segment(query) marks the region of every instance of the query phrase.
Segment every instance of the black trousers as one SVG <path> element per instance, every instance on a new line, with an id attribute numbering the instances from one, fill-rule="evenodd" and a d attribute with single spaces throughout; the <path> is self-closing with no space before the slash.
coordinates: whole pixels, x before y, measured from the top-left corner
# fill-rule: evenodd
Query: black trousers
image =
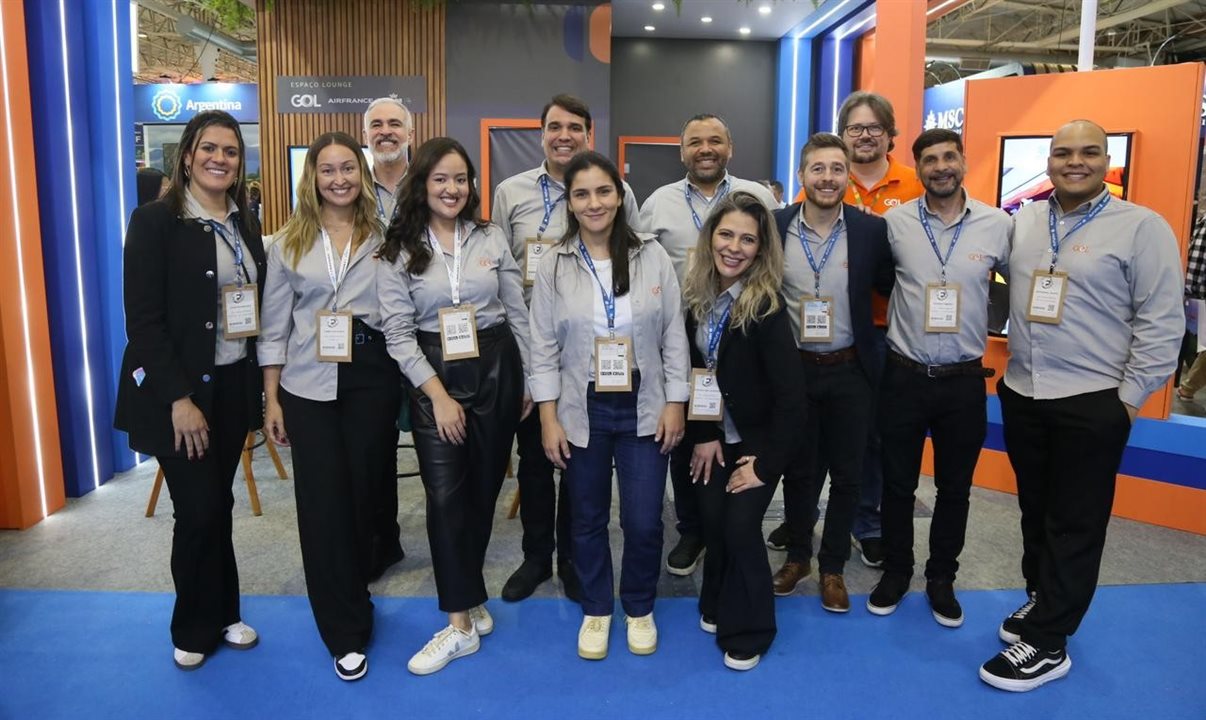
<path id="1" fill-rule="evenodd" d="M 214 394 L 211 413 L 207 417 L 210 447 L 201 460 L 189 460 L 184 457 L 158 457 L 173 504 L 174 523 L 171 556 L 171 569 L 176 591 L 171 627 L 173 644 L 178 649 L 206 654 L 212 652 L 220 642 L 223 627 L 240 621 L 239 580 L 232 539 L 233 481 L 249 428 L 246 365 L 241 361 L 235 364 L 216 367 L 213 374 Z"/>
<path id="2" fill-rule="evenodd" d="M 1116 477 L 1131 428 L 1130 420 L 1115 388 L 1052 400 L 1037 400 L 1015 393 L 1001 380 L 997 386 L 1001 404 L 1005 445 L 1017 480 L 1023 542 L 1022 570 L 1029 590 L 1038 591 L 1038 602 L 1023 623 L 1022 640 L 1043 648 L 1061 648 L 1078 627 L 1090 605 L 1095 591 L 1114 496 Z"/>
<path id="3" fill-rule="evenodd" d="M 400 374 L 396 362 L 388 355 L 382 335 L 376 334 L 369 342 L 352 345 L 352 362 L 339 364 L 337 400 L 314 401 L 291 394 L 282 388 L 279 393 L 287 433 L 291 441 L 298 526 L 308 596 L 320 635 L 332 657 L 363 650 L 368 645 L 373 625 L 373 607 L 367 585 L 371 567 L 370 551 L 374 532 L 373 522 L 380 496 L 380 479 L 386 472 L 395 473 L 397 460 L 395 425 L 401 399 Z"/>
<path id="4" fill-rule="evenodd" d="M 958 557 L 964 546 L 972 478 L 986 434 L 987 425 L 985 384 L 982 376 L 960 375 L 934 379 L 889 361 L 881 385 L 879 415 L 884 483 L 881 510 L 885 553 L 884 571 L 912 577 L 914 564 L 914 506 L 927 430 L 933 440 L 936 496 L 929 537 L 929 556 L 924 574 L 928 580 L 954 581 L 958 568 Z"/>
<path id="5" fill-rule="evenodd" d="M 702 520 L 701 528 L 706 547 L 703 581 L 700 593 L 699 607 L 701 614 L 715 618 L 717 626 L 717 645 L 726 652 L 765 654 L 777 633 L 771 570 L 762 535 L 762 519 L 773 496 L 778 481 L 736 494 L 725 492 L 725 486 L 740 457 L 746 454 L 741 444 L 724 444 L 725 467 L 713 464 L 710 481 L 705 485 L 702 480 L 694 485 Z"/>
<path id="6" fill-rule="evenodd" d="M 534 410 L 517 427 L 517 447 L 519 458 L 517 477 L 521 500 L 520 516 L 523 529 L 522 548 L 525 559 L 551 566 L 553 553 L 556 548 L 559 563 L 569 562 L 572 556 L 571 543 L 569 494 L 564 487 L 559 492 L 554 476 L 555 468 L 544 453 L 539 412 Z"/>
<path id="7" fill-rule="evenodd" d="M 850 535 L 859 500 L 864 452 L 871 421 L 873 396 L 870 383 L 856 361 L 833 366 L 819 366 L 802 360 L 805 369 L 808 401 L 807 416 L 796 461 L 789 467 L 784 477 L 784 507 L 788 538 L 787 560 L 805 563 L 811 559 L 811 530 L 816 518 L 816 505 L 825 477 L 817 469 L 828 466 L 830 475 L 830 489 L 818 563 L 821 572 L 841 574 L 850 553 Z"/>
<path id="8" fill-rule="evenodd" d="M 676 528 L 680 536 L 701 536 L 701 510 L 698 499 L 693 487 L 690 470 L 690 463 L 693 447 L 687 443 L 681 443 L 670 452 L 669 465 L 671 482 L 674 492 L 674 506 L 677 520 Z"/>
<path id="9" fill-rule="evenodd" d="M 523 384 L 522 367 L 518 346 L 506 323 L 478 332 L 479 358 L 443 362 L 439 334 L 419 332 L 419 344 L 449 394 L 465 408 L 467 432 L 464 444 L 459 446 L 440 440 L 430 399 L 416 389 L 411 396 L 413 433 L 426 500 L 427 526 L 440 609 L 445 612 L 462 612 L 486 602 L 487 596 L 483 575 L 484 559 L 491 535 L 496 501 L 502 484 L 522 406 Z"/>
<path id="10" fill-rule="evenodd" d="M 400 557 L 403 553 L 400 537 L 400 528 L 397 517 L 398 513 L 398 470 L 396 461 L 400 432 L 397 427 L 397 414 L 389 425 L 392 431 L 388 441 L 394 449 L 394 464 L 383 468 L 377 484 L 377 496 L 373 516 L 374 532 L 369 556 L 370 568 L 375 568 L 390 559 Z M 399 399 L 403 393 L 400 385 L 397 392 Z"/>

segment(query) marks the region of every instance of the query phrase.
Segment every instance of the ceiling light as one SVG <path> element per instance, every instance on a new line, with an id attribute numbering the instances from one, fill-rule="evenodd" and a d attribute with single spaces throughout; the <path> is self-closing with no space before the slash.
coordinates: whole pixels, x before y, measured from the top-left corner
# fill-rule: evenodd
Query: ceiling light
<path id="1" fill-rule="evenodd" d="M 648 32 L 652 32 L 655 30 L 655 26 L 651 25 L 644 25 L 644 30 Z"/>
<path id="2" fill-rule="evenodd" d="M 664 3 L 659 2 L 652 4 L 652 9 L 655 11 L 664 11 L 665 7 Z"/>
<path id="3" fill-rule="evenodd" d="M 704 16 L 700 18 L 702 22 L 706 24 L 713 22 L 713 18 L 709 16 Z"/>
<path id="4" fill-rule="evenodd" d="M 738 30 L 741 35 L 749 35 L 751 32 L 751 28 L 747 27 L 742 27 Z"/>
<path id="5" fill-rule="evenodd" d="M 148 34 L 143 32 L 139 32 L 137 37 L 144 39 L 148 38 Z"/>
<path id="6" fill-rule="evenodd" d="M 767 5 L 763 5 L 758 8 L 758 12 L 762 15 L 769 15 L 771 12 L 771 6 Z"/>

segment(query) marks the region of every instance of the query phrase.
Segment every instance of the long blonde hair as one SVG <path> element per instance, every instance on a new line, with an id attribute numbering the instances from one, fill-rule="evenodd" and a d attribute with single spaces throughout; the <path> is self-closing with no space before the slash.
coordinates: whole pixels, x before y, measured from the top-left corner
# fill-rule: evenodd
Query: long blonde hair
<path id="1" fill-rule="evenodd" d="M 283 250 L 287 260 L 296 268 L 302 256 L 310 251 L 321 229 L 320 198 L 316 188 L 317 159 L 320 152 L 330 145 L 340 145 L 349 149 L 357 159 L 361 175 L 360 191 L 355 205 L 354 228 L 351 240 L 353 254 L 364 241 L 381 230 L 377 218 L 377 207 L 372 178 L 359 144 L 350 136 L 341 132 L 330 132 L 319 136 L 309 147 L 297 189 L 297 206 L 289 218 L 279 231 Z"/>
<path id="2" fill-rule="evenodd" d="M 740 212 L 754 219 L 757 225 L 759 243 L 757 255 L 741 278 L 742 290 L 731 311 L 730 322 L 733 328 L 744 331 L 750 322 L 762 320 L 778 310 L 781 304 L 779 296 L 783 279 L 784 257 L 781 241 L 771 212 L 758 198 L 747 192 L 737 191 L 722 198 L 701 229 L 695 249 L 694 260 L 683 281 L 683 299 L 698 324 L 711 312 L 720 293 L 720 277 L 713 259 L 713 236 L 722 219 L 731 212 Z"/>

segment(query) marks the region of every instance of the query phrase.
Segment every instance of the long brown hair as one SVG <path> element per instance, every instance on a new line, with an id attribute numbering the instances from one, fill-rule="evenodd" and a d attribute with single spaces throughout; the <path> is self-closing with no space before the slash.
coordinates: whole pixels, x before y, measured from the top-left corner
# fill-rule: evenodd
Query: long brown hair
<path id="1" fill-rule="evenodd" d="M 175 214 L 181 214 L 185 205 L 185 190 L 189 182 L 188 161 L 194 154 L 204 131 L 212 126 L 224 127 L 233 131 L 236 137 L 239 153 L 239 164 L 236 182 L 227 191 L 227 195 L 233 200 L 246 227 L 258 227 L 258 223 L 254 223 L 248 212 L 246 172 L 246 148 L 239 124 L 229 113 L 217 109 L 198 113 L 187 123 L 180 139 L 178 152 L 171 176 L 171 185 L 164 199 Z"/>
<path id="2" fill-rule="evenodd" d="M 567 198 L 572 196 L 574 179 L 580 173 L 594 166 L 604 171 L 612 181 L 621 203 L 617 210 L 610 234 L 608 243 L 612 266 L 612 290 L 616 298 L 627 294 L 630 284 L 629 261 L 629 251 L 640 246 L 641 242 L 628 224 L 623 206 L 623 202 L 636 202 L 631 198 L 625 197 L 624 185 L 616 165 L 604 155 L 594 151 L 585 151 L 574 157 L 565 170 L 564 181 Z M 570 205 L 567 199 L 567 229 L 560 242 L 567 246 L 580 234 L 580 224 L 575 214 L 569 209 Z"/>

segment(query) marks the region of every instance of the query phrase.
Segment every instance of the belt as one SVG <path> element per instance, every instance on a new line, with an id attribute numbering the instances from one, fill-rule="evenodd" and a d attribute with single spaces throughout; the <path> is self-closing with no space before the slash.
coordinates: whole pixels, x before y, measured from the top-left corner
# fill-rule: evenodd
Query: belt
<path id="1" fill-rule="evenodd" d="M 887 355 L 888 359 L 898 365 L 931 378 L 939 378 L 955 376 L 974 376 L 986 378 L 993 377 L 996 371 L 992 368 L 985 368 L 982 364 L 982 358 L 957 363 L 942 365 L 928 365 L 917 362 L 889 349 Z"/>
<path id="2" fill-rule="evenodd" d="M 379 331 L 375 330 L 359 319 L 355 319 L 352 326 L 353 334 L 353 342 L 357 345 L 363 345 L 372 342 L 378 342 L 384 340 L 384 335 Z"/>
<path id="3" fill-rule="evenodd" d="M 856 347 L 852 345 L 850 347 L 831 352 L 820 353 L 804 350 L 800 350 L 800 355 L 803 361 L 812 365 L 823 366 L 827 366 L 851 363 L 856 361 L 858 356 Z"/>

